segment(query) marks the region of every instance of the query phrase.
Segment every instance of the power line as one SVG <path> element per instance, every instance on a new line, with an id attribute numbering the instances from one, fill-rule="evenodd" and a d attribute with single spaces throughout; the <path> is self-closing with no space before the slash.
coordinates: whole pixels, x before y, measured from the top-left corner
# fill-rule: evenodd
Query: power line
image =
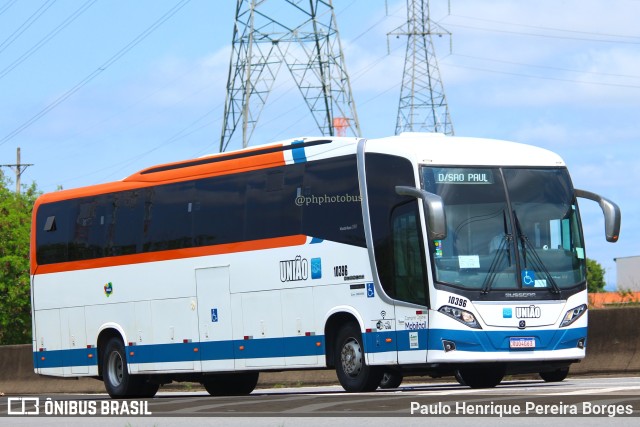
<path id="1" fill-rule="evenodd" d="M 156 30 L 160 26 L 174 15 L 187 4 L 191 0 L 181 0 L 151 25 L 104 63 L 78 83 L 17 128 L 5 136 L 0 141 L 0 145 L 2 145 L 19 134 L 78 91 L 107 69 Z"/>
<path id="2" fill-rule="evenodd" d="M 507 64 L 521 66 L 552 70 L 594 75 L 612 77 L 618 77 L 636 79 L 640 79 L 640 75 L 635 75 L 611 73 L 607 73 L 572 69 L 560 67 L 548 66 L 503 60 L 492 58 L 488 58 L 454 53 L 452 56 L 474 59 L 485 61 Z"/>
<path id="3" fill-rule="evenodd" d="M 454 27 L 463 28 L 482 31 L 525 36 L 556 39 L 586 41 L 604 43 L 627 44 L 635 45 L 640 44 L 640 41 L 611 40 L 603 39 L 580 37 L 567 36 L 555 35 L 536 33 L 505 30 L 486 28 L 469 25 L 447 23 L 447 26 Z"/>
<path id="4" fill-rule="evenodd" d="M 94 174 L 114 168 L 117 168 L 104 177 L 103 180 L 108 179 L 131 165 L 137 161 L 158 150 L 170 144 L 186 137 L 220 120 L 221 119 L 212 119 L 194 128 L 191 128 L 204 119 L 211 116 L 210 115 L 214 112 L 222 107 L 222 105 L 217 105 L 206 112 L 186 126 L 181 129 L 159 144 L 150 149 L 136 155 L 116 164 L 94 171 L 90 174 Z M 71 178 L 66 181 L 72 181 L 77 178 Z M 86 177 L 86 174 L 81 177 Z"/>
<path id="5" fill-rule="evenodd" d="M 493 73 L 507 75 L 530 78 L 566 82 L 580 84 L 584 84 L 600 86 L 617 87 L 623 88 L 640 89 L 640 85 L 635 85 L 611 83 L 597 82 L 564 78 L 545 76 L 539 76 L 521 73 L 503 71 L 484 68 L 479 67 L 465 66 L 453 64 L 446 64 L 450 67 L 480 71 Z"/>
<path id="6" fill-rule="evenodd" d="M 41 48 L 49 41 L 81 15 L 98 0 L 87 0 L 84 4 L 70 15 L 60 24 L 13 62 L 3 69 L 0 73 L 0 80 Z"/>
<path id="7" fill-rule="evenodd" d="M 451 16 L 477 21 L 500 24 L 533 29 L 548 31 L 552 31 L 564 33 L 581 34 L 604 37 L 627 38 L 636 39 L 640 39 L 640 36 L 634 36 L 617 34 L 593 32 L 589 31 L 570 30 L 566 29 L 542 26 L 538 26 L 495 20 L 451 14 Z"/>
<path id="8" fill-rule="evenodd" d="M 7 11 L 11 6 L 17 2 L 17 0 L 9 0 L 4 6 L 0 7 L 0 15 L 1 15 Z"/>
<path id="9" fill-rule="evenodd" d="M 39 8 L 21 25 L 6 39 L 0 44 L 0 53 L 2 52 L 9 46 L 22 34 L 43 14 L 54 4 L 56 0 L 48 0 Z"/>
<path id="10" fill-rule="evenodd" d="M 106 123 L 128 112 L 140 104 L 150 99 L 175 83 L 182 80 L 187 76 L 199 71 L 204 67 L 201 64 L 192 68 L 180 75 L 174 78 L 164 85 L 141 97 L 130 103 L 122 109 L 101 120 L 92 123 L 63 140 L 59 144 L 63 144 L 87 132 L 88 131 Z M 210 82 L 178 100 L 171 105 L 171 107 L 176 107 L 195 95 L 215 85 L 217 82 Z M 127 131 L 133 128 L 155 116 L 161 113 L 156 113 L 141 120 L 127 125 Z M 164 107 L 161 112 L 168 109 L 170 107 Z M 217 108 L 221 108 L 223 104 L 220 104 Z"/>

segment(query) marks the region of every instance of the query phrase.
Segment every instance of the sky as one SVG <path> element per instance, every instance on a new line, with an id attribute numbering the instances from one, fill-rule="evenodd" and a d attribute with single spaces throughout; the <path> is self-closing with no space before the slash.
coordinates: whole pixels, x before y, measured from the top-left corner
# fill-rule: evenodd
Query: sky
<path id="1" fill-rule="evenodd" d="M 0 0 L 0 164 L 14 164 L 20 146 L 22 163 L 32 164 L 22 174 L 22 184 L 36 183 L 41 191 L 48 192 L 117 180 L 150 166 L 218 152 L 222 123 L 236 3 L 230 0 Z M 591 201 L 580 202 L 588 257 L 604 265 L 608 289 L 615 290 L 616 272 L 614 258 L 640 255 L 638 218 L 640 209 L 640 33 L 637 26 L 640 0 L 484 0 L 431 0 L 431 19 L 453 35 L 435 38 L 435 48 L 455 135 L 513 140 L 549 149 L 561 155 L 569 167 L 575 187 L 599 193 L 619 204 L 623 215 L 620 239 L 616 244 L 606 243 L 601 209 Z M 405 52 L 406 38 L 386 35 L 406 21 L 406 0 L 333 0 L 340 37 L 363 137 L 372 138 L 394 135 Z M 298 91 L 283 68 L 251 138 L 251 145 L 320 134 Z M 281 0 L 266 0 L 272 10 L 281 10 L 285 18 L 292 7 Z M 240 149 L 241 143 L 236 137 L 228 149 Z M 14 178 L 12 170 L 3 167 L 4 174 Z"/>

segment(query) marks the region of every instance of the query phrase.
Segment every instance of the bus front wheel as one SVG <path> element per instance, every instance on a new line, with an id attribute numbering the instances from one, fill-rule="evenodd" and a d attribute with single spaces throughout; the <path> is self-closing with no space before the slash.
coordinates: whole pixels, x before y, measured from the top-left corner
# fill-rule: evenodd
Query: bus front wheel
<path id="1" fill-rule="evenodd" d="M 561 368 L 553 371 L 540 372 L 539 375 L 545 382 L 560 382 L 564 380 L 567 376 L 569 372 L 569 367 Z"/>
<path id="2" fill-rule="evenodd" d="M 339 381 L 343 388 L 348 392 L 361 392 L 374 391 L 382 381 L 384 372 L 381 367 L 370 366 L 366 364 L 362 335 L 356 324 L 351 323 L 346 325 L 338 332 L 337 336 L 335 349 L 336 373 Z"/>
<path id="3" fill-rule="evenodd" d="M 481 388 L 492 388 L 498 385 L 504 377 L 506 368 L 504 364 L 469 364 L 459 368 L 456 373 L 456 378 L 460 384 L 466 385 L 472 388 L 480 389 Z"/>
<path id="4" fill-rule="evenodd" d="M 391 389 L 398 388 L 401 384 L 403 380 L 403 374 L 393 369 L 388 369 L 384 371 L 382 379 L 379 385 L 380 389 Z"/>

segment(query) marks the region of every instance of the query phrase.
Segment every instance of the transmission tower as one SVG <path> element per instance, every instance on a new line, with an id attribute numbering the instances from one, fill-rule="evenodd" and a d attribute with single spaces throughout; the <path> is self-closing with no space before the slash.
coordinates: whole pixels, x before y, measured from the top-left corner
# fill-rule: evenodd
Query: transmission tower
<path id="1" fill-rule="evenodd" d="M 453 135 L 453 130 L 433 43 L 432 36 L 452 36 L 449 32 L 430 19 L 429 0 L 407 0 L 407 22 L 387 35 L 407 36 L 406 52 L 395 134 L 405 131 L 415 131 L 436 132 Z"/>
<path id="2" fill-rule="evenodd" d="M 360 129 L 339 37 L 334 11 L 331 0 L 291 0 L 270 2 L 266 0 L 237 0 L 236 14 L 220 147 L 220 152 L 225 151 L 233 135 L 240 128 L 242 132 L 242 146 L 247 147 L 281 66 L 285 65 L 301 93 L 322 135 L 346 134 L 347 128 L 352 135 L 360 136 Z"/>

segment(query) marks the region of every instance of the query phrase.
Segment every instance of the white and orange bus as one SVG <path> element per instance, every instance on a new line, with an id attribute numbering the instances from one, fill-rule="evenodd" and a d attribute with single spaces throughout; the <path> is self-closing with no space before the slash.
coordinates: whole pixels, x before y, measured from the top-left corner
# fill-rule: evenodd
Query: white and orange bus
<path id="1" fill-rule="evenodd" d="M 406 375 L 453 375 L 472 388 L 498 385 L 506 373 L 537 372 L 547 381 L 564 380 L 570 364 L 584 358 L 587 341 L 586 258 L 576 196 L 596 200 L 604 211 L 607 240 L 617 241 L 621 215 L 616 205 L 593 193 L 574 189 L 563 159 L 550 151 L 511 142 L 427 134 L 404 134 L 394 137 L 370 140 L 354 138 L 303 138 L 148 168 L 117 182 L 45 194 L 39 198 L 33 210 L 31 271 L 34 367 L 38 374 L 66 377 L 88 376 L 102 379 L 111 397 L 154 396 L 160 385 L 175 381 L 200 381 L 211 395 L 248 394 L 255 388 L 260 371 L 334 368 L 346 391 L 369 391 L 381 387 L 397 387 Z"/>

